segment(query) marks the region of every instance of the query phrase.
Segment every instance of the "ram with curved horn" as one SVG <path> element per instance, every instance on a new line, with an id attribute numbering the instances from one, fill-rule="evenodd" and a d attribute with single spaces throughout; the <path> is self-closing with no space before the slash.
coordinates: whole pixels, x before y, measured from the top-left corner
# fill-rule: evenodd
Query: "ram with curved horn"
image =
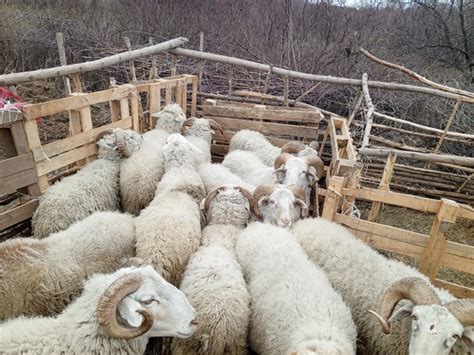
<path id="1" fill-rule="evenodd" d="M 196 312 L 182 292 L 167 283 L 150 265 L 120 269 L 112 274 L 96 274 L 86 281 L 82 295 L 55 318 L 40 317 L 36 318 L 17 318 L 0 325 L 0 348 L 7 353 L 25 353 L 112 354 L 116 353 L 143 354 L 150 337 L 168 336 L 184 338 L 191 336 L 196 331 L 197 325 Z"/>
<path id="2" fill-rule="evenodd" d="M 66 229 L 72 224 L 83 219 L 97 211 L 111 211 L 120 209 L 120 164 L 134 152 L 140 149 L 143 140 L 141 135 L 131 130 L 124 130 L 120 128 L 101 132 L 96 138 L 96 143 L 98 150 L 97 159 L 87 164 L 75 174 L 64 178 L 59 182 L 50 187 L 40 198 L 39 205 L 33 216 L 32 223 L 35 237 L 43 238 L 53 233 Z"/>
<path id="3" fill-rule="evenodd" d="M 201 203 L 201 207 L 207 215 L 208 225 L 202 230 L 202 244 L 198 251 L 192 255 L 186 269 L 180 288 L 189 299 L 197 311 L 199 319 L 199 327 L 194 337 L 186 340 L 177 340 L 173 347 L 173 354 L 179 355 L 198 354 L 216 355 L 227 354 L 247 354 L 246 344 L 250 310 L 250 298 L 240 266 L 236 259 L 235 246 L 237 236 L 246 226 L 251 216 L 252 207 L 254 204 L 252 194 L 244 188 L 234 185 L 224 185 L 212 190 Z"/>
<path id="4" fill-rule="evenodd" d="M 288 228 L 296 221 L 307 216 L 308 212 L 308 207 L 305 201 L 305 191 L 296 185 L 289 186 L 281 185 L 260 185 L 255 190 L 253 195 L 256 205 L 256 217 L 261 219 L 266 223 L 277 225 L 281 227 Z"/>
<path id="5" fill-rule="evenodd" d="M 380 254 L 358 239 L 347 228 L 321 218 L 300 220 L 293 226 L 292 231 L 311 260 L 324 269 L 331 283 L 351 308 L 353 317 L 358 329 L 358 337 L 365 345 L 366 354 L 377 354 L 415 355 L 424 354 L 447 355 L 452 351 L 456 354 L 468 354 L 465 344 L 457 339 L 462 338 L 472 347 L 473 301 L 457 300 L 447 291 L 434 287 L 425 275 L 413 268 L 398 261 L 392 260 Z"/>
<path id="6" fill-rule="evenodd" d="M 183 125 L 182 133 L 190 143 L 191 143 L 201 150 L 205 157 L 205 162 L 211 162 L 211 156 L 210 149 L 214 132 L 213 128 L 218 129 L 222 135 L 223 133 L 222 127 L 215 121 L 211 119 L 199 118 L 192 117 L 186 120 Z"/>
<path id="7" fill-rule="evenodd" d="M 298 157 L 302 157 L 308 155 L 318 155 L 319 145 L 316 141 L 312 141 L 309 145 L 305 145 L 305 144 L 299 141 L 290 141 L 283 145 L 281 149 L 281 153 L 288 153 L 294 155 Z"/>

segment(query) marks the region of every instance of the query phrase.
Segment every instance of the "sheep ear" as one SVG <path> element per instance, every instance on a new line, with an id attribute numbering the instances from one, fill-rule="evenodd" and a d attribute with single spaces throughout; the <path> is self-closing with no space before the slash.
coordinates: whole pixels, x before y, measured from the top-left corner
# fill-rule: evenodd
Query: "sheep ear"
<path id="1" fill-rule="evenodd" d="M 411 315 L 413 310 L 414 304 L 410 302 L 410 303 L 407 304 L 401 307 L 391 315 L 388 321 L 390 322 L 388 323 L 392 323 L 394 322 L 400 318 Z"/>
<path id="2" fill-rule="evenodd" d="M 136 301 L 130 297 L 126 297 L 119 303 L 118 310 L 121 317 L 126 320 L 129 325 L 133 327 L 139 327 L 143 321 L 143 317 L 140 313 L 136 312 L 143 307 Z"/>
<path id="3" fill-rule="evenodd" d="M 462 340 L 464 341 L 468 348 L 471 354 L 474 354 L 474 329 L 471 327 L 466 327 L 462 335 Z"/>
<path id="4" fill-rule="evenodd" d="M 309 185 L 312 186 L 317 181 L 317 177 L 316 170 L 314 167 L 310 166 L 306 174 L 308 179 Z"/>
<path id="5" fill-rule="evenodd" d="M 296 202 L 299 206 L 301 210 L 300 214 L 303 218 L 308 216 L 308 207 L 306 203 L 302 200 L 301 199 L 297 199 Z"/>

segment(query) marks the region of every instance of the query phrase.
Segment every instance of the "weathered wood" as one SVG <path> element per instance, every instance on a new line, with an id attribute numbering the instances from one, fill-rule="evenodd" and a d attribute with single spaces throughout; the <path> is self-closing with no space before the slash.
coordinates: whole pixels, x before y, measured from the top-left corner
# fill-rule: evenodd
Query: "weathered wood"
<path id="1" fill-rule="evenodd" d="M 377 112 L 374 112 L 374 117 L 377 117 L 402 124 L 411 126 L 422 130 L 434 132 L 441 134 L 445 133 L 444 132 L 443 130 L 434 128 L 433 127 L 429 127 L 409 121 L 398 118 Z M 450 131 L 446 132 L 447 136 L 464 138 L 467 139 L 474 139 L 474 135 L 472 134 L 468 134 L 456 132 L 449 132 Z"/>
<path id="2" fill-rule="evenodd" d="M 82 91 L 82 85 L 80 77 L 80 74 L 76 73 L 71 75 L 73 82 L 73 92 L 76 93 L 81 93 Z"/>
<path id="3" fill-rule="evenodd" d="M 67 65 L 67 61 L 66 56 L 64 44 L 64 38 L 63 33 L 59 32 L 57 33 L 56 34 L 56 40 L 58 48 L 60 63 L 63 66 Z M 70 95 L 72 91 L 71 92 L 71 87 L 70 82 L 68 77 L 64 77 L 64 81 L 65 93 L 66 95 Z"/>
<path id="4" fill-rule="evenodd" d="M 367 83 L 368 79 L 367 73 L 364 73 L 362 77 L 362 88 L 365 101 L 366 105 L 368 109 L 366 113 L 366 124 L 361 147 L 362 149 L 367 147 L 369 143 L 369 138 L 372 126 L 373 120 L 373 114 L 375 110 L 374 106 L 371 99 Z"/>
<path id="5" fill-rule="evenodd" d="M 136 131 L 136 132 L 140 132 L 139 121 L 139 105 L 140 107 L 139 97 L 137 93 L 135 92 L 130 92 L 129 96 L 130 100 L 130 106 L 132 123 L 132 129 Z"/>
<path id="6" fill-rule="evenodd" d="M 172 87 L 173 87 L 171 83 L 169 82 L 167 82 L 165 88 L 165 105 L 167 105 L 171 103 L 172 101 Z"/>
<path id="7" fill-rule="evenodd" d="M 2 179 L 14 174 L 16 174 L 26 170 L 34 168 L 35 166 L 33 156 L 30 152 L 23 154 L 17 156 L 2 160 L 0 160 L 0 178 Z"/>
<path id="8" fill-rule="evenodd" d="M 470 299 L 474 298 L 474 289 L 464 286 L 455 284 L 455 283 L 450 282 L 443 280 L 437 279 L 433 281 L 433 284 L 437 287 L 445 289 L 451 292 L 455 297 L 460 298 L 466 298 Z"/>
<path id="9" fill-rule="evenodd" d="M 400 65 L 395 64 L 387 61 L 382 60 L 373 55 L 366 50 L 361 47 L 360 46 L 359 51 L 370 59 L 378 63 L 391 68 L 399 70 L 407 74 L 411 77 L 422 82 L 423 83 L 428 85 L 436 89 L 452 93 L 469 97 L 474 99 L 474 93 L 467 91 L 450 87 L 436 83 L 432 81 L 427 79 L 420 75 Z"/>
<path id="10" fill-rule="evenodd" d="M 13 173 L 7 176 L 1 178 L 0 183 L 0 196 L 16 192 L 19 189 L 36 183 L 38 179 L 35 167 L 33 167 L 28 169 Z M 14 157 L 9 159 L 15 159 Z"/>
<path id="11" fill-rule="evenodd" d="M 300 101 L 305 97 L 311 93 L 318 88 L 321 84 L 322 83 L 317 83 L 311 87 L 302 94 L 295 99 L 296 102 Z"/>
<path id="12" fill-rule="evenodd" d="M 452 124 L 461 105 L 461 101 L 457 101 L 449 118 L 444 131 L 441 136 L 433 152 L 434 154 L 438 153 L 445 138 Z"/>
<path id="13" fill-rule="evenodd" d="M 117 100 L 111 100 L 113 101 L 109 101 L 109 104 L 111 116 L 111 121 L 114 122 L 118 121 L 120 118 L 120 102 Z"/>
<path id="14" fill-rule="evenodd" d="M 357 97 L 356 102 L 352 111 L 348 118 L 347 122 L 347 126 L 350 127 L 354 119 L 358 112 L 364 98 L 364 94 L 361 91 Z"/>
<path id="15" fill-rule="evenodd" d="M 453 201 L 445 199 L 441 199 L 440 206 L 438 211 L 434 219 L 429 240 L 422 254 L 420 264 L 420 269 L 423 273 L 427 274 L 430 280 L 434 280 L 440 265 L 442 256 L 445 251 L 447 240 L 446 242 L 445 234 L 454 223 L 457 217 L 459 209 L 459 205 Z"/>
<path id="16" fill-rule="evenodd" d="M 72 64 L 66 66 L 43 69 L 28 72 L 16 73 L 0 75 L 0 85 L 4 86 L 37 80 L 42 80 L 62 76 L 88 72 L 112 66 L 125 61 L 136 59 L 147 56 L 179 46 L 184 45 L 188 40 L 188 39 L 181 37 L 174 39 L 151 46 L 127 52 L 117 54 L 93 61 L 84 63 Z"/>
<path id="17" fill-rule="evenodd" d="M 196 115 L 197 98 L 198 86 L 198 79 L 195 77 L 193 77 L 192 83 L 192 87 L 191 106 L 191 117 L 195 117 Z"/>
<path id="18" fill-rule="evenodd" d="M 130 69 L 132 80 L 132 82 L 136 82 L 137 81 L 135 65 L 134 66 L 134 61 L 132 58 L 129 62 Z M 132 51 L 131 47 L 131 43 L 129 37 L 123 37 L 124 42 L 130 54 L 131 50 Z"/>
<path id="19" fill-rule="evenodd" d="M 342 196 L 342 192 L 344 183 L 344 177 L 332 176 L 329 180 L 322 214 L 322 218 L 324 218 L 330 221 L 333 221 L 339 208 Z"/>
<path id="20" fill-rule="evenodd" d="M 35 199 L 28 202 L 5 212 L 0 213 L 0 231 L 1 231 L 26 219 L 30 218 L 36 209 L 38 205 L 38 200 Z"/>
<path id="21" fill-rule="evenodd" d="M 232 95 L 233 91 L 233 80 L 234 68 L 235 67 L 231 66 L 229 71 L 228 86 L 228 95 Z"/>
<path id="22" fill-rule="evenodd" d="M 156 60 L 156 56 L 152 56 L 152 63 L 149 74 L 149 78 L 147 79 L 152 80 L 158 78 Z M 149 37 L 148 41 L 148 45 L 151 46 L 153 45 L 153 37 Z"/>
<path id="23" fill-rule="evenodd" d="M 394 142 L 390 140 L 381 137 L 370 135 L 369 138 L 373 141 L 384 145 L 389 147 L 401 149 L 401 150 L 412 151 L 422 153 L 431 153 L 431 151 L 427 149 L 408 145 L 401 143 Z M 373 148 L 378 148 L 374 146 L 373 146 Z"/>
<path id="24" fill-rule="evenodd" d="M 202 85 L 202 81 L 204 65 L 205 60 L 200 60 L 198 66 L 198 91 L 201 91 Z M 204 51 L 204 33 L 201 31 L 199 35 L 199 51 L 202 52 Z"/>
<path id="25" fill-rule="evenodd" d="M 463 188 L 469 183 L 474 176 L 474 173 L 473 173 L 469 175 L 457 190 L 456 192 L 460 193 Z"/>
<path id="26" fill-rule="evenodd" d="M 170 72 L 170 76 L 176 76 L 177 74 L 177 56 L 175 55 L 171 55 L 171 63 Z"/>
<path id="27" fill-rule="evenodd" d="M 391 149 L 379 149 L 365 148 L 359 150 L 359 154 L 365 156 L 387 156 L 392 152 L 397 154 L 401 158 L 406 158 L 425 161 L 437 162 L 450 163 L 464 165 L 470 167 L 474 167 L 474 158 L 462 157 L 450 155 L 446 155 L 426 153 L 422 153 L 399 150 Z"/>
<path id="28" fill-rule="evenodd" d="M 381 181 L 379 185 L 379 189 L 385 191 L 389 190 L 390 180 L 391 182 L 394 167 L 397 156 L 395 153 L 392 153 L 388 156 Z M 375 221 L 377 217 L 381 207 L 381 202 L 373 202 L 368 218 L 368 221 Z"/>
<path id="29" fill-rule="evenodd" d="M 289 97 L 289 80 L 288 76 L 284 76 L 284 106 L 287 107 L 289 106 L 289 101 L 288 103 Z"/>
<path id="30" fill-rule="evenodd" d="M 356 79 L 342 78 L 304 73 L 277 67 L 272 67 L 269 65 L 227 56 L 180 48 L 170 49 L 169 52 L 182 56 L 240 66 L 266 72 L 270 71 L 275 74 L 285 76 L 296 79 L 301 79 L 339 85 L 344 85 L 361 86 L 361 79 Z M 368 81 L 368 87 L 389 90 L 393 90 L 408 91 L 444 97 L 465 102 L 474 103 L 474 99 L 440 90 L 425 87 L 388 82 L 372 81 Z"/>

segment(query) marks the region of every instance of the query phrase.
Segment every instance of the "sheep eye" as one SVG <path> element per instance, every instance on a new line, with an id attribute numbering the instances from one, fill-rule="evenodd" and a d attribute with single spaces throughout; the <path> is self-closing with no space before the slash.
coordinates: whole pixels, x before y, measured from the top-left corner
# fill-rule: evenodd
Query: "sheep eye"
<path id="1" fill-rule="evenodd" d="M 153 301 L 156 301 L 158 304 L 158 301 L 154 299 L 146 299 L 148 300 L 143 300 L 139 302 L 144 305 L 149 305 L 153 303 Z"/>
<path id="2" fill-rule="evenodd" d="M 412 315 L 412 319 L 413 321 L 417 321 L 418 319 L 416 315 Z"/>
<path id="3" fill-rule="evenodd" d="M 461 338 L 461 336 L 457 334 L 454 334 L 452 337 L 457 340 Z"/>

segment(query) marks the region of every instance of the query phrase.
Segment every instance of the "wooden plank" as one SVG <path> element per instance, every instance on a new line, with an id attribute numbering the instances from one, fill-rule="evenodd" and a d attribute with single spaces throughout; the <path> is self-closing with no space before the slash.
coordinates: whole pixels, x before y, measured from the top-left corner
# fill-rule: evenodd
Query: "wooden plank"
<path id="1" fill-rule="evenodd" d="M 131 128 L 131 118 L 120 120 L 111 124 L 105 125 L 86 132 L 83 132 L 73 136 L 50 143 L 34 150 L 33 151 L 34 160 L 39 163 L 47 158 L 45 157 L 51 158 L 60 154 L 66 152 L 83 145 L 94 142 L 97 135 L 102 132 L 109 129 L 118 128 L 128 129 Z"/>
<path id="2" fill-rule="evenodd" d="M 77 95 L 61 99 L 53 100 L 42 103 L 25 105 L 23 108 L 27 120 L 33 120 L 37 117 L 43 117 L 70 110 L 77 110 L 83 107 L 120 99 L 128 96 L 129 91 L 133 89 L 133 86 L 129 85 L 124 85 L 117 87 L 92 93 L 81 95 Z"/>
<path id="3" fill-rule="evenodd" d="M 225 129 L 234 129 L 238 130 L 245 129 L 249 129 L 258 131 L 264 134 L 270 134 L 282 136 L 289 136 L 303 138 L 308 138 L 312 140 L 316 139 L 318 135 L 318 131 L 317 128 L 298 126 L 276 123 L 263 122 L 259 121 L 243 120 L 232 118 L 211 116 L 205 116 L 205 118 L 211 118 L 218 122 Z"/>
<path id="4" fill-rule="evenodd" d="M 451 292 L 455 297 L 460 298 L 467 298 L 471 299 L 474 298 L 474 288 L 471 288 L 453 283 L 446 281 L 438 279 L 433 280 L 433 284 L 437 287 L 443 288 Z"/>
<path id="5" fill-rule="evenodd" d="M 440 265 L 441 259 L 445 250 L 447 241 L 445 237 L 445 233 L 455 223 L 459 209 L 459 205 L 454 201 L 445 199 L 441 199 L 440 207 L 434 219 L 429 240 L 421 257 L 420 269 L 423 273 L 427 274 L 430 280 L 434 280 Z"/>
<path id="6" fill-rule="evenodd" d="M 56 34 L 56 40 L 58 48 L 60 63 L 63 66 L 67 65 L 67 61 L 66 56 L 64 44 L 64 38 L 63 33 L 59 32 L 57 33 Z M 64 77 L 63 80 L 64 80 L 65 92 L 66 95 L 70 95 L 72 91 L 71 89 L 71 85 L 69 79 L 70 78 Z"/>
<path id="7" fill-rule="evenodd" d="M 327 190 L 327 194 L 325 198 L 322 215 L 322 217 L 330 221 L 333 221 L 339 207 L 342 195 L 341 194 L 342 189 L 344 184 L 344 177 L 332 176 L 329 180 Z"/>
<path id="8" fill-rule="evenodd" d="M 165 105 L 167 105 L 171 103 L 172 101 L 172 92 L 173 84 L 172 86 L 171 82 L 166 82 L 165 91 Z"/>
<path id="9" fill-rule="evenodd" d="M 139 123 L 139 107 L 140 105 L 138 95 L 136 92 L 131 92 L 130 95 L 130 104 L 132 123 L 132 129 L 136 131 L 136 132 L 140 132 Z"/>
<path id="10" fill-rule="evenodd" d="M 471 207 L 467 205 L 460 205 L 461 208 L 460 209 L 458 216 L 460 218 L 465 218 L 469 219 L 474 220 L 474 209 Z"/>
<path id="11" fill-rule="evenodd" d="M 34 184 L 37 182 L 38 178 L 36 170 L 33 166 L 32 168 L 25 170 L 3 177 L 0 181 L 0 195 L 4 195 L 16 192 L 19 189 L 26 186 Z"/>
<path id="12" fill-rule="evenodd" d="M 379 186 L 379 190 L 387 191 L 390 189 L 389 186 L 391 179 L 392 179 L 393 171 L 397 155 L 395 153 L 391 153 L 388 157 Z M 381 207 L 381 202 L 373 202 L 368 218 L 369 221 L 375 221 L 377 217 Z"/>
<path id="13" fill-rule="evenodd" d="M 280 122 L 314 123 L 315 124 L 319 123 L 322 117 L 321 113 L 319 111 L 299 110 L 293 110 L 289 109 L 283 110 L 277 110 L 257 109 L 254 107 L 244 108 L 246 107 L 224 106 L 212 106 L 205 103 L 202 106 L 203 110 L 203 114 L 207 116 L 212 116 L 236 118 L 241 119 L 249 119 L 266 120 Z"/>
<path id="14" fill-rule="evenodd" d="M 331 159 L 333 166 L 334 166 L 339 159 L 340 159 L 336 137 L 336 130 L 334 121 L 331 116 L 331 118 L 328 123 L 328 127 L 327 127 L 331 145 L 331 153 L 332 157 Z M 331 171 L 331 175 L 335 175 L 335 172 Z"/>
<path id="15" fill-rule="evenodd" d="M 225 155 L 228 153 L 229 146 L 228 145 L 212 144 L 211 147 L 211 152 L 212 154 Z"/>
<path id="16" fill-rule="evenodd" d="M 30 169 L 35 168 L 35 164 L 32 153 L 27 153 L 18 156 L 2 160 L 0 160 L 0 178 L 4 178 L 11 175 Z"/>
<path id="17" fill-rule="evenodd" d="M 0 231 L 29 218 L 32 216 L 38 205 L 38 200 L 35 199 L 25 203 L 6 212 L 0 213 Z"/>
<path id="18" fill-rule="evenodd" d="M 38 163 L 37 166 L 38 174 L 40 177 L 45 175 L 48 173 L 68 165 L 82 159 L 84 159 L 97 153 L 96 145 L 92 143 L 91 144 L 72 150 L 51 159 L 51 161 L 44 160 Z"/>
<path id="19" fill-rule="evenodd" d="M 12 157 L 16 155 L 17 155 L 13 138 L 10 128 L 11 127 L 3 127 L 5 128 L 0 128 L 0 148 L 3 150 L 7 157 Z"/>
<path id="20" fill-rule="evenodd" d="M 90 106 L 87 106 L 80 109 L 81 123 L 82 131 L 85 132 L 90 130 L 94 128 L 93 127 L 91 115 L 91 110 Z"/>
<path id="21" fill-rule="evenodd" d="M 183 110 L 182 94 L 183 90 L 183 86 L 181 82 L 179 81 L 177 84 L 176 90 L 175 93 L 175 101 Z M 183 111 L 185 111 L 184 109 Z"/>
<path id="22" fill-rule="evenodd" d="M 73 92 L 77 93 L 81 93 L 82 91 L 82 86 L 80 76 L 80 74 L 78 73 L 71 75 L 73 82 Z"/>
<path id="23" fill-rule="evenodd" d="M 342 194 L 345 196 L 355 197 L 357 199 L 376 201 L 392 205 L 404 207 L 420 211 L 427 212 L 436 213 L 439 208 L 440 201 L 432 199 L 417 196 L 398 193 L 391 191 L 384 191 L 362 187 L 358 189 L 342 189 Z"/>
<path id="24" fill-rule="evenodd" d="M 120 118 L 120 105 L 119 101 L 115 100 L 111 100 L 113 101 L 109 101 L 109 105 L 111 114 L 111 121 L 114 122 L 118 121 Z"/>
<path id="25" fill-rule="evenodd" d="M 41 147 L 41 144 L 38 131 L 36 120 L 23 120 L 24 129 L 27 139 L 30 151 L 40 147 Z M 48 180 L 46 176 L 40 177 L 38 173 L 38 186 L 40 191 L 46 191 L 49 185 Z"/>
<path id="26" fill-rule="evenodd" d="M 198 86 L 198 79 L 195 77 L 193 77 L 192 82 L 192 87 L 191 106 L 191 117 L 195 117 L 196 115 L 197 96 Z"/>
<path id="27" fill-rule="evenodd" d="M 120 115 L 121 119 L 122 119 L 130 117 L 129 105 L 128 94 L 127 97 L 125 97 L 119 100 L 120 110 Z"/>

